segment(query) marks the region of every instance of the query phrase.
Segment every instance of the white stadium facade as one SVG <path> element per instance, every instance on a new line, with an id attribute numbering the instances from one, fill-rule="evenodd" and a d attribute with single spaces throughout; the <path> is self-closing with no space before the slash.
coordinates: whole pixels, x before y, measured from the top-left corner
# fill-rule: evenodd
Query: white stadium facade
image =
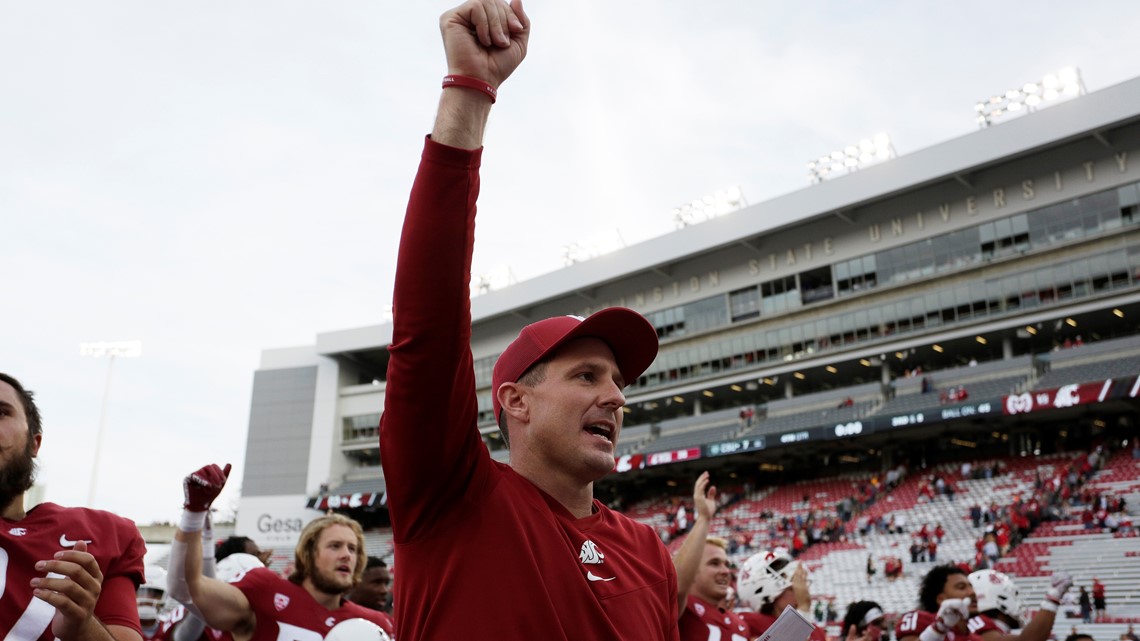
<path id="1" fill-rule="evenodd" d="M 633 495 L 666 479 L 691 479 L 697 469 L 778 482 L 782 474 L 805 476 L 954 460 L 978 451 L 1030 456 L 1065 439 L 1088 442 L 1102 434 L 1134 433 L 1140 377 L 1140 79 L 1092 93 L 601 256 L 473 298 L 473 350 L 481 411 L 479 427 L 495 458 L 507 459 L 491 415 L 491 370 L 496 357 L 526 323 L 557 314 L 585 315 L 609 305 L 628 306 L 644 314 L 658 329 L 662 348 L 654 364 L 627 391 L 627 415 L 615 473 L 598 485 L 601 496 Z M 390 324 L 318 334 L 312 346 L 264 351 L 254 379 L 246 459 L 236 529 L 269 547 L 291 548 L 302 523 L 325 509 L 343 510 L 375 528 L 387 524 L 377 427 L 383 405 Z M 951 399 L 947 392 L 961 387 L 969 396 Z M 740 417 L 745 407 L 756 412 L 750 423 Z"/>

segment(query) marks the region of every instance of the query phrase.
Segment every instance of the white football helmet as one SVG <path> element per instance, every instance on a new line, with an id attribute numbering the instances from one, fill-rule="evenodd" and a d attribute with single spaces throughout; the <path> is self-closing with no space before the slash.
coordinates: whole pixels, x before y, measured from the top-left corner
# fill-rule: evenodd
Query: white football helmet
<path id="1" fill-rule="evenodd" d="M 968 577 L 976 595 L 978 612 L 984 612 L 995 610 L 1010 616 L 1020 625 L 1022 620 L 1024 607 L 1019 596 L 1019 591 L 1012 579 L 1003 573 L 990 569 L 986 569 L 973 572 Z"/>
<path id="2" fill-rule="evenodd" d="M 247 553 L 234 553 L 227 556 L 222 560 L 217 562 L 216 571 L 216 578 L 224 582 L 233 583 L 239 581 L 250 569 L 265 567 L 263 563 L 255 556 Z"/>
<path id="3" fill-rule="evenodd" d="M 376 624 L 366 619 L 360 618 L 352 618 L 340 622 L 333 626 L 325 636 L 325 641 L 391 641 L 390 636 Z"/>
<path id="4" fill-rule="evenodd" d="M 146 565 L 144 569 L 144 580 L 136 592 L 136 602 L 140 620 L 156 620 L 164 608 L 167 585 L 167 573 L 165 569 L 154 565 Z"/>
<path id="5" fill-rule="evenodd" d="M 788 589 L 792 587 L 791 577 L 797 566 L 785 549 L 779 548 L 771 551 L 763 551 L 748 558 L 742 566 L 738 575 L 737 586 L 738 598 L 758 613 L 764 605 L 773 603 Z"/>

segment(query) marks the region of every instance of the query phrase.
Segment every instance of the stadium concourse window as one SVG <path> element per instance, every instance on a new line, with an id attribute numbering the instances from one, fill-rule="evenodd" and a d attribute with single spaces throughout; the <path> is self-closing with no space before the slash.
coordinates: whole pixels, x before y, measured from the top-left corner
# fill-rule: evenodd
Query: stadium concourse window
<path id="1" fill-rule="evenodd" d="M 729 315 L 724 296 L 718 295 L 649 314 L 647 318 L 655 326 L 659 338 L 664 339 L 714 329 L 728 325 Z"/>
<path id="2" fill-rule="evenodd" d="M 473 364 L 476 383 L 477 387 L 484 387 L 492 384 L 493 367 L 498 358 L 498 354 L 492 356 L 475 359 Z"/>
<path id="3" fill-rule="evenodd" d="M 767 281 L 761 284 L 761 314 L 767 316 L 797 308 L 802 306 L 800 293 L 797 287 L 797 280 L 794 275 Z"/>
<path id="4" fill-rule="evenodd" d="M 804 305 L 834 298 L 835 294 L 831 271 L 829 267 L 825 267 L 807 271 L 798 275 L 800 296 Z"/>
<path id="5" fill-rule="evenodd" d="M 980 225 L 840 262 L 834 265 L 834 279 L 836 292 L 842 296 L 969 267 L 981 261 L 991 261 L 1072 242 L 1140 223 L 1140 183 L 1132 184 L 1083 196 L 1028 212 L 984 223 Z M 810 302 L 805 295 L 804 302 Z"/>
<path id="6" fill-rule="evenodd" d="M 347 417 L 344 420 L 344 427 L 343 442 L 347 443 L 349 442 L 363 440 L 375 440 L 379 435 L 378 429 L 380 418 L 380 413 L 369 414 Z"/>
<path id="7" fill-rule="evenodd" d="M 760 317 L 760 294 L 758 286 L 753 285 L 749 287 L 731 292 L 729 295 L 731 319 L 733 323 Z"/>
<path id="8" fill-rule="evenodd" d="M 876 255 L 868 255 L 835 264 L 835 281 L 838 294 L 843 295 L 856 293 L 876 286 Z"/>
<path id="9" fill-rule="evenodd" d="M 716 372 L 753 368 L 770 361 L 800 358 L 807 355 L 926 330 L 935 326 L 947 326 L 1016 313 L 1023 308 L 1052 305 L 1136 285 L 1135 275 L 1140 275 L 1140 247 L 1140 243 L 1126 249 L 1117 249 L 1046 266 L 1014 271 L 1016 264 L 1009 264 L 1010 272 L 982 281 L 944 286 L 917 297 L 884 291 L 860 309 L 807 322 L 767 325 L 716 336 L 699 345 L 663 346 L 658 358 L 638 383 L 637 388 L 646 389 Z"/>

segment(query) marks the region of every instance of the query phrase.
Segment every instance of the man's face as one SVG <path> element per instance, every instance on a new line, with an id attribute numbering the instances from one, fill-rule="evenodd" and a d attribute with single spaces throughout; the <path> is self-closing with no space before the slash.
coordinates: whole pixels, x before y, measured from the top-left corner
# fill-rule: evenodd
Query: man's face
<path id="1" fill-rule="evenodd" d="M 936 600 L 940 604 L 944 599 L 951 598 L 957 599 L 966 598 L 971 599 L 969 610 L 971 614 L 977 614 L 977 598 L 972 586 L 968 579 L 968 575 L 955 573 L 948 576 L 942 592 Z"/>
<path id="2" fill-rule="evenodd" d="M 343 525 L 335 524 L 327 527 L 318 535 L 313 555 L 313 567 L 309 579 L 318 590 L 327 594 L 339 595 L 348 592 L 353 586 L 353 577 L 358 552 L 356 536 L 352 529 Z"/>
<path id="3" fill-rule="evenodd" d="M 726 597 L 731 584 L 731 571 L 729 567 L 726 552 L 718 546 L 706 543 L 699 568 L 690 592 L 693 595 L 711 603 L 716 604 Z"/>
<path id="4" fill-rule="evenodd" d="M 353 590 L 348 598 L 359 605 L 375 610 L 381 611 L 385 610 L 390 589 L 390 575 L 387 567 L 374 567 L 365 571 L 361 582 Z"/>
<path id="5" fill-rule="evenodd" d="M 0 509 L 4 508 L 15 498 L 31 487 L 35 470 L 34 459 L 38 451 L 41 436 L 30 437 L 28 424 L 24 409 L 16 390 L 7 383 L 0 381 Z"/>
<path id="6" fill-rule="evenodd" d="M 511 454 L 534 457 L 533 462 L 545 468 L 568 474 L 584 482 L 591 482 L 608 474 L 614 467 L 614 452 L 622 423 L 625 400 L 622 390 L 625 385 L 611 350 L 605 342 L 591 337 L 572 341 L 558 350 L 552 359 L 546 362 L 544 379 L 532 387 L 520 385 L 526 403 L 525 412 L 529 421 L 523 441 Z"/>

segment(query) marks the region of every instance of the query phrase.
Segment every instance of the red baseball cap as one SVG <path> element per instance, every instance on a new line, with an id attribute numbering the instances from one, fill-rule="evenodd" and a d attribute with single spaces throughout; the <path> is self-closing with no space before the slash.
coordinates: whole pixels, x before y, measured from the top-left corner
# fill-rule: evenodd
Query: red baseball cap
<path id="1" fill-rule="evenodd" d="M 571 340 L 587 337 L 597 338 L 607 343 L 613 353 L 620 372 L 627 385 L 636 381 L 655 359 L 658 351 L 658 338 L 654 326 L 640 314 L 627 308 L 611 307 L 599 311 L 586 318 L 570 315 L 550 318 L 527 325 L 499 357 L 494 365 L 492 386 L 493 408 L 496 421 L 500 415 L 501 407 L 496 392 L 503 383 L 518 381 L 526 371 Z"/>

